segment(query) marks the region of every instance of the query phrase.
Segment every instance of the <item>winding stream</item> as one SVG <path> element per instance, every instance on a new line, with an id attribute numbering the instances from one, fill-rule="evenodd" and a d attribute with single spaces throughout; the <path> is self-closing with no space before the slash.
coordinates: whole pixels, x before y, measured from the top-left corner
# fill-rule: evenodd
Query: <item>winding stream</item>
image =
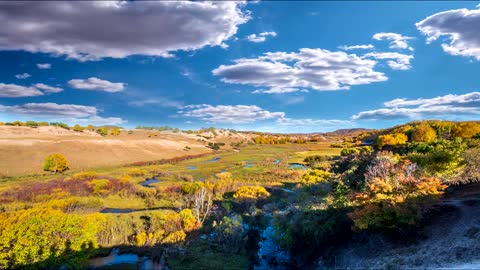
<path id="1" fill-rule="evenodd" d="M 275 239 L 275 229 L 272 223 L 272 219 L 266 229 L 262 232 L 261 236 L 261 240 L 259 243 L 260 247 L 257 254 L 259 258 L 259 264 L 255 265 L 254 269 L 288 269 L 288 265 L 290 261 L 290 253 L 287 251 L 282 249 Z"/>
<path id="2" fill-rule="evenodd" d="M 261 237 L 259 243 L 259 249 L 257 253 L 259 260 L 258 264 L 254 265 L 254 269 L 290 269 L 291 257 L 289 251 L 282 249 L 282 248 L 277 241 L 276 230 L 273 224 L 274 216 L 277 215 L 283 215 L 287 213 L 284 208 L 277 211 L 266 211 L 265 216 L 269 217 L 269 222 L 267 226 L 261 233 Z M 277 191 L 284 192 L 288 197 L 295 196 L 296 193 L 292 190 L 285 188 L 276 187 L 272 187 L 270 191 Z"/>

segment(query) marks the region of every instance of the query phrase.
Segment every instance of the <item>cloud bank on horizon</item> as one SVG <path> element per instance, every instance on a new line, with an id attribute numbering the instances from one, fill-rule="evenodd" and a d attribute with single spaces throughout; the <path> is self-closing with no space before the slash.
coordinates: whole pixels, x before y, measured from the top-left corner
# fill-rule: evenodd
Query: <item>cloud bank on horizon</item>
<path id="1" fill-rule="evenodd" d="M 9 71 L 0 75 L 0 121 L 23 119 L 58 121 L 83 124 L 170 125 L 192 128 L 213 125 L 222 127 L 271 131 L 318 131 L 361 126 L 377 128 L 402 121 L 436 118 L 459 120 L 475 119 L 480 113 L 480 93 L 475 91 L 480 87 L 474 75 L 480 73 L 480 9 L 476 7 L 461 7 L 459 3 L 442 3 L 443 11 L 438 12 L 437 3 L 427 3 L 420 8 L 392 2 L 401 16 L 389 16 L 391 10 L 372 5 L 357 6 L 367 12 L 354 18 L 356 24 L 349 28 L 342 24 L 342 7 L 336 3 L 296 3 L 295 12 L 291 7 L 295 3 L 267 2 L 193 2 L 189 1 L 159 2 L 112 2 L 0 2 L 0 53 L 3 58 L 2 69 Z M 308 16 L 313 8 L 319 15 L 327 5 L 333 11 L 331 16 Z M 377 23 L 363 24 L 365 13 L 369 18 Z M 285 14 L 289 9 L 289 15 L 280 19 L 276 14 Z M 303 13 L 302 19 L 293 20 Z M 271 16 L 263 16 L 267 10 Z"/>

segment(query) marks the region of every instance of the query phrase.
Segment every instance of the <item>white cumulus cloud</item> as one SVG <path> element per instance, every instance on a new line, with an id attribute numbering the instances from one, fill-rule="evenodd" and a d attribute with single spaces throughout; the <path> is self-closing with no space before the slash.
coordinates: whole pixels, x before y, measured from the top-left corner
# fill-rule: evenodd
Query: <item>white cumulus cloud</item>
<path id="1" fill-rule="evenodd" d="M 355 120 L 366 119 L 397 119 L 408 118 L 417 119 L 434 116 L 439 117 L 444 116 L 467 115 L 480 115 L 480 92 L 466 93 L 468 94 L 458 95 L 451 94 L 432 98 L 424 98 L 411 100 L 402 98 L 392 100 L 384 103 L 384 108 L 361 112 L 351 117 Z"/>
<path id="2" fill-rule="evenodd" d="M 43 92 L 36 88 L 32 86 L 25 86 L 13 84 L 8 84 L 0 83 L 0 97 L 22 97 L 39 96 L 43 95 Z"/>
<path id="3" fill-rule="evenodd" d="M 375 70 L 376 60 L 363 58 L 355 54 L 349 54 L 340 51 L 334 52 L 322 49 L 314 49 L 304 48 L 297 52 L 290 53 L 284 52 L 269 52 L 260 57 L 248 59 L 244 58 L 236 60 L 233 65 L 222 65 L 212 71 L 213 74 L 221 77 L 223 82 L 237 84 L 251 85 L 257 87 L 263 87 L 269 89 L 258 91 L 266 93 L 283 93 L 299 91 L 306 88 L 322 91 L 348 89 L 352 86 L 357 85 L 363 85 L 372 83 L 385 81 L 388 79 L 384 73 Z"/>
<path id="4" fill-rule="evenodd" d="M 105 57 L 122 58 L 132 55 L 141 55 L 171 57 L 171 53 L 180 50 L 195 50 L 207 46 L 220 46 L 237 32 L 237 27 L 249 20 L 248 12 L 242 10 L 244 2 L 224 1 L 203 2 L 199 1 L 66 1 L 62 2 L 34 1 L 2 1 L 0 7 L 0 50 L 23 50 L 34 53 L 38 52 L 67 57 L 81 61 L 98 60 Z"/>
<path id="5" fill-rule="evenodd" d="M 122 91 L 125 87 L 125 83 L 116 83 L 94 77 L 91 77 L 87 79 L 73 79 L 67 82 L 73 88 L 84 90 L 98 90 L 112 93 Z"/>
<path id="6" fill-rule="evenodd" d="M 427 37 L 427 43 L 430 43 L 438 39 L 443 36 L 447 38 L 441 45 L 444 51 L 451 55 L 470 57 L 480 60 L 480 36 L 479 32 L 480 26 L 480 9 L 471 10 L 467 9 L 457 9 L 437 13 L 432 15 L 417 23 L 416 26 L 419 31 Z"/>
<path id="7" fill-rule="evenodd" d="M 254 105 L 237 105 L 233 106 L 229 105 L 220 105 L 214 106 L 212 105 L 203 104 L 199 105 L 188 105 L 178 112 L 182 116 L 196 118 L 211 123 L 252 123 L 259 120 L 275 119 L 284 117 L 286 113 L 280 112 L 271 112 Z"/>
<path id="8" fill-rule="evenodd" d="M 221 124 L 248 124 L 260 121 L 267 120 L 273 121 L 273 123 L 276 127 L 269 127 L 278 130 L 290 126 L 307 128 L 310 130 L 315 129 L 322 130 L 326 127 L 330 127 L 350 125 L 352 122 L 348 120 L 334 120 L 322 119 L 300 118 L 287 118 L 284 112 L 271 112 L 269 111 L 254 105 L 212 105 L 202 104 L 200 105 L 190 105 L 186 106 L 177 112 L 179 116 L 194 118 L 210 123 Z"/>

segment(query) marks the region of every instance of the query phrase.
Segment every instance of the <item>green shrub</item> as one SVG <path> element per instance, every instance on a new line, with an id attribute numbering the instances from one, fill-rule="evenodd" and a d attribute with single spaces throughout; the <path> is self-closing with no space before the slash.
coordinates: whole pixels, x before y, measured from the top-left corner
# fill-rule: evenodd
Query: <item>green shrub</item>
<path id="1" fill-rule="evenodd" d="M 75 126 L 74 124 L 73 131 L 79 132 L 81 132 L 85 129 L 84 128 L 77 124 Z"/>
<path id="2" fill-rule="evenodd" d="M 68 125 L 64 123 L 58 122 L 52 122 L 48 125 L 52 126 L 56 126 L 66 129 L 70 129 Z"/>
<path id="3" fill-rule="evenodd" d="M 39 126 L 37 122 L 33 121 L 27 121 L 26 120 L 25 125 L 29 127 L 35 128 Z"/>
<path id="4" fill-rule="evenodd" d="M 108 129 L 105 127 L 101 128 L 99 128 L 95 131 L 102 136 L 107 136 L 108 134 Z"/>

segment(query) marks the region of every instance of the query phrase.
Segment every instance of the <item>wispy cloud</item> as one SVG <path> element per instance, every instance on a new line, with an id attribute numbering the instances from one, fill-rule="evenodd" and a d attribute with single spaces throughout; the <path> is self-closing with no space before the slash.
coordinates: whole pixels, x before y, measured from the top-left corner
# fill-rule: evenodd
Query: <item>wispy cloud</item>
<path id="1" fill-rule="evenodd" d="M 419 119 L 426 117 L 432 117 L 463 115 L 480 115 L 480 92 L 474 92 L 461 95 L 455 95 L 451 94 L 432 98 L 424 98 L 412 100 L 402 98 L 384 102 L 384 108 L 361 112 L 351 117 L 355 120 L 368 119 L 400 119 L 404 118 Z"/>
<path id="2" fill-rule="evenodd" d="M 272 37 L 276 37 L 277 35 L 277 33 L 273 31 L 269 31 L 271 32 L 263 32 L 257 35 L 258 34 L 252 34 L 247 36 L 246 39 L 251 42 L 258 43 L 265 42 L 267 38 L 267 37 L 271 36 Z"/>
<path id="3" fill-rule="evenodd" d="M 36 83 L 38 84 L 34 84 L 34 88 L 35 87 L 44 91 L 44 92 L 51 93 L 55 93 L 62 92 L 64 90 L 63 88 L 50 86 L 42 83 Z"/>
<path id="4" fill-rule="evenodd" d="M 254 105 L 237 105 L 233 106 L 229 105 L 220 105 L 214 106 L 212 105 L 202 104 L 200 105 L 188 105 L 178 112 L 181 116 L 195 118 L 211 123 L 252 123 L 261 120 L 281 118 L 286 115 L 282 112 L 271 112 Z"/>
<path id="5" fill-rule="evenodd" d="M 409 55 L 393 52 L 374 52 L 363 55 L 363 57 L 369 58 L 382 59 L 380 60 L 390 59 L 387 63 L 387 64 L 391 69 L 396 70 L 408 70 L 412 67 L 410 62 L 414 57 L 413 55 Z"/>
<path id="6" fill-rule="evenodd" d="M 36 64 L 37 68 L 42 69 L 51 69 L 51 64 L 49 63 L 45 63 L 41 64 L 43 63 L 40 63 Z"/>
<path id="7" fill-rule="evenodd" d="M 28 73 L 24 73 L 22 74 L 18 74 L 14 76 L 18 79 L 26 79 L 32 76 Z"/>
<path id="8" fill-rule="evenodd" d="M 31 86 L 26 86 L 14 84 L 8 84 L 0 83 L 0 97 L 7 97 L 11 98 L 22 97 L 26 97 L 41 96 L 47 93 L 57 93 L 63 91 L 63 89 L 58 87 L 53 87 L 42 83 L 38 83 Z"/>
<path id="9" fill-rule="evenodd" d="M 125 83 L 116 83 L 94 77 L 91 77 L 87 79 L 73 79 L 68 82 L 69 85 L 73 88 L 83 90 L 96 90 L 108 92 L 113 93 L 122 91 L 125 87 Z"/>
<path id="10" fill-rule="evenodd" d="M 181 108 L 183 107 L 183 103 L 179 101 L 177 101 L 162 97 L 156 97 L 154 98 L 149 98 L 139 99 L 128 102 L 129 105 L 135 107 L 140 107 L 151 106 L 167 108 L 171 107 L 172 108 Z"/>
<path id="11" fill-rule="evenodd" d="M 393 33 L 389 32 L 390 33 L 380 32 L 382 33 L 378 33 L 374 34 L 372 38 L 375 40 L 383 40 L 390 41 L 389 48 L 394 49 L 407 49 L 411 51 L 415 50 L 410 46 L 408 44 L 408 40 L 410 40 L 414 39 L 413 37 L 405 36 L 402 35 L 397 33 Z"/>
<path id="12" fill-rule="evenodd" d="M 0 112 L 8 113 L 10 114 L 27 116 L 33 119 L 45 119 L 49 121 L 61 121 L 71 123 L 101 125 L 113 125 L 126 123 L 126 120 L 116 117 L 102 117 L 98 115 L 98 111 L 95 107 L 89 106 L 70 104 L 44 103 L 25 103 L 27 104 L 8 106 L 0 105 Z"/>
<path id="13" fill-rule="evenodd" d="M 337 48 L 344 50 L 369 50 L 374 49 L 374 46 L 372 44 L 368 44 L 366 45 L 357 45 L 345 46 L 347 45 L 340 46 Z"/>
<path id="14" fill-rule="evenodd" d="M 69 104 L 45 103 L 26 103 L 28 104 L 8 106 L 0 105 L 0 111 L 17 114 L 21 114 L 37 116 L 45 116 L 68 117 L 89 117 L 97 115 L 97 110 L 95 107 L 79 105 Z"/>

